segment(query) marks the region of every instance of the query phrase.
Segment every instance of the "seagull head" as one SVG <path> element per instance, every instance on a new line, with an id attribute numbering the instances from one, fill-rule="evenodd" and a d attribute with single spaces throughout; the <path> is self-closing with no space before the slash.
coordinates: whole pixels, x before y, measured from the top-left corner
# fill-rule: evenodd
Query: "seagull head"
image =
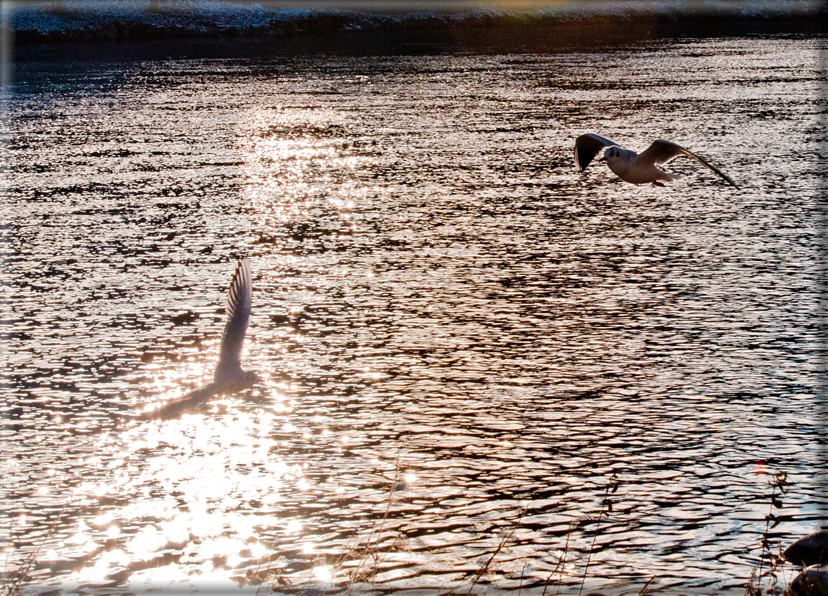
<path id="1" fill-rule="evenodd" d="M 616 146 L 611 146 L 605 150 L 603 156 L 597 161 L 602 162 L 608 162 L 616 160 L 621 157 L 623 153 L 621 148 Z"/>

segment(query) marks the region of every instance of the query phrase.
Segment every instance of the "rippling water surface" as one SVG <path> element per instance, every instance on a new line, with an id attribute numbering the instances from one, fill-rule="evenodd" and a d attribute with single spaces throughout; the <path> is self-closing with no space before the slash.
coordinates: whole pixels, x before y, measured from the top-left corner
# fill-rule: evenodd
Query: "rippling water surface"
<path id="1" fill-rule="evenodd" d="M 636 595 L 646 582 L 665 593 L 740 593 L 761 552 L 771 473 L 786 471 L 792 484 L 770 535 L 783 543 L 827 524 L 819 356 L 819 193 L 825 184 L 817 39 L 716 39 L 651 43 L 596 52 L 540 55 L 296 56 L 290 58 L 30 60 L 18 55 L 14 90 L 6 97 L 2 245 L 4 532 L 10 570 L 36 550 L 26 590 L 121 594 L 144 591 L 391 591 L 417 587 L 418 593 L 578 593 L 585 572 L 587 589 Z M 254 273 L 254 308 L 245 348 L 245 366 L 265 378 L 260 385 L 168 422 L 124 420 L 126 414 L 173 398 L 211 379 L 224 319 L 224 295 L 237 258 L 249 255 Z M 740 192 L 688 159 L 670 165 L 685 177 L 666 188 L 623 184 L 601 163 L 578 175 L 571 156 L 574 137 L 594 131 L 640 151 L 656 138 L 671 139 L 707 157 L 743 186 Z"/>

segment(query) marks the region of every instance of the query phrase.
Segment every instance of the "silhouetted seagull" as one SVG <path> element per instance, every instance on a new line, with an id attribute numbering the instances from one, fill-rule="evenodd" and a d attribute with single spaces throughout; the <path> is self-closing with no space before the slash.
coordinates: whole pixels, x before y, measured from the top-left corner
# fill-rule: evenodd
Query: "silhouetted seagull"
<path id="1" fill-rule="evenodd" d="M 574 153 L 576 165 L 581 173 L 604 147 L 609 147 L 598 161 L 606 162 L 611 171 L 624 181 L 635 184 L 651 183 L 657 186 L 664 187 L 663 181 L 675 181 L 679 176 L 665 172 L 656 165 L 665 164 L 680 156 L 691 157 L 716 173 L 733 186 L 739 188 L 732 179 L 715 167 L 694 153 L 674 143 L 663 140 L 656 140 L 643 152 L 639 154 L 631 150 L 623 149 L 615 142 L 592 133 L 579 135 L 576 140 Z"/>
<path id="2" fill-rule="evenodd" d="M 245 259 L 239 261 L 228 290 L 226 310 L 227 318 L 221 341 L 219 358 L 212 382 L 156 409 L 141 413 L 137 418 L 144 419 L 170 419 L 205 403 L 212 397 L 218 394 L 231 394 L 250 387 L 261 379 L 255 373 L 246 371 L 241 368 L 241 355 L 243 342 L 251 313 L 252 279 L 249 261 Z"/>

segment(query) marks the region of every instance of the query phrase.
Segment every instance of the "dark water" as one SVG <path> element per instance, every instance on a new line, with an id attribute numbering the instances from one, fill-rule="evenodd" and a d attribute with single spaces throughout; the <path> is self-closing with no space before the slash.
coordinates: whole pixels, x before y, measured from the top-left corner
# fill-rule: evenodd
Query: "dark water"
<path id="1" fill-rule="evenodd" d="M 587 568 L 586 589 L 637 595 L 647 581 L 663 593 L 739 593 L 760 557 L 771 474 L 786 471 L 791 484 L 770 536 L 783 544 L 827 524 L 820 309 L 825 133 L 817 58 L 822 42 L 814 39 L 716 39 L 644 44 L 594 53 L 147 60 L 19 61 L 4 109 L 2 244 L 4 538 L 10 571 L 37 550 L 27 590 L 120 594 L 148 591 L 294 592 L 325 591 L 448 593 L 578 593 Z M 223 324 L 224 294 L 237 257 L 250 256 L 254 274 L 254 309 L 245 349 L 245 366 L 266 378 L 260 386 L 169 422 L 125 422 L 122 415 L 172 398 L 210 380 Z M 574 137 L 593 131 L 639 151 L 656 138 L 671 139 L 707 157 L 741 185 L 740 192 L 688 159 L 670 165 L 685 177 L 666 188 L 621 183 L 600 163 L 578 175 L 571 158 Z"/>

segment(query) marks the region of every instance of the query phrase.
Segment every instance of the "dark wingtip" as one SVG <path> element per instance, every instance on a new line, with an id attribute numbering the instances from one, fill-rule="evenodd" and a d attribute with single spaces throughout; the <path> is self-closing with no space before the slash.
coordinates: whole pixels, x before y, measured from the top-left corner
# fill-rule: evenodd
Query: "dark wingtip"
<path id="1" fill-rule="evenodd" d="M 589 149 L 581 148 L 576 149 L 577 155 L 577 161 L 576 165 L 578 166 L 580 172 L 583 172 L 586 168 L 591 162 L 595 155 L 595 153 Z"/>
<path id="2" fill-rule="evenodd" d="M 732 186 L 738 190 L 741 190 L 741 187 L 734 182 L 733 180 L 726 176 L 723 176 L 724 179 Z"/>

